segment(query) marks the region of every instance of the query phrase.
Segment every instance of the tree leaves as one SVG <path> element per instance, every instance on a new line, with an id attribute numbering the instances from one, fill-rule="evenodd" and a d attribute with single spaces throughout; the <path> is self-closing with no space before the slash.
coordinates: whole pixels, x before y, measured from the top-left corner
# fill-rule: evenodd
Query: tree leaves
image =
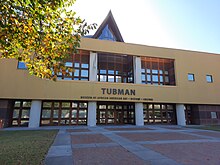
<path id="1" fill-rule="evenodd" d="M 76 53 L 80 45 L 80 41 L 81 37 L 87 34 L 90 29 L 96 28 L 96 24 L 89 25 L 79 17 L 75 17 L 75 12 L 66 9 L 74 4 L 75 0 L 0 0 L 0 58 L 15 58 L 26 63 L 29 73 L 37 76 L 41 78 L 45 78 L 55 80 L 56 76 L 59 72 L 68 72 L 63 63 L 71 54 Z"/>

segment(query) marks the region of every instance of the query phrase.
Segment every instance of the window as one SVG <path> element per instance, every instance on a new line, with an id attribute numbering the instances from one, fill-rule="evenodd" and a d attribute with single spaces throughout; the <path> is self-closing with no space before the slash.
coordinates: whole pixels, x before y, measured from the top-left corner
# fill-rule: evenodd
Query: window
<path id="1" fill-rule="evenodd" d="M 87 115 L 88 107 L 87 102 L 69 101 L 43 101 L 41 112 L 41 125 L 86 125 L 87 121 Z"/>
<path id="2" fill-rule="evenodd" d="M 134 124 L 135 113 L 134 112 L 134 103 L 122 103 L 104 102 L 98 102 L 97 105 L 97 124 Z"/>
<path id="3" fill-rule="evenodd" d="M 30 111 L 31 105 L 31 101 L 21 100 L 16 100 L 14 104 L 12 119 L 12 126 L 28 126 L 29 120 Z"/>
<path id="4" fill-rule="evenodd" d="M 176 124 L 176 116 L 175 105 L 173 104 L 162 104 L 156 103 L 158 104 L 154 104 L 148 103 L 150 104 L 144 104 L 144 111 L 143 109 L 144 117 L 144 123 L 151 124 L 151 123 L 153 124 L 157 123 L 162 124 Z"/>
<path id="5" fill-rule="evenodd" d="M 155 58 L 147 57 L 141 57 L 141 74 L 142 84 L 162 85 L 175 85 L 175 81 L 174 66 L 174 60 L 170 59 Z"/>
<path id="6" fill-rule="evenodd" d="M 100 36 L 99 37 L 100 40 L 107 40 L 116 41 L 116 39 L 114 35 L 108 25 L 106 25 L 106 26 L 103 30 Z"/>
<path id="7" fill-rule="evenodd" d="M 213 81 L 212 75 L 206 75 L 206 80 L 208 83 L 212 83 Z"/>
<path id="8" fill-rule="evenodd" d="M 211 112 L 211 119 L 217 119 L 217 112 Z"/>
<path id="9" fill-rule="evenodd" d="M 128 83 L 133 83 L 133 63 L 132 56 L 120 55 L 109 54 L 99 53 L 98 56 L 98 71 L 97 75 L 98 81 L 105 82 Z"/>
<path id="10" fill-rule="evenodd" d="M 17 68 L 20 69 L 27 69 L 25 62 L 18 61 L 18 63 Z"/>
<path id="11" fill-rule="evenodd" d="M 59 73 L 57 76 L 59 81 L 60 80 L 81 80 L 88 81 L 89 79 L 89 52 L 87 51 L 79 50 L 79 53 L 75 54 L 70 56 L 68 60 L 66 60 L 65 65 L 67 68 L 73 70 L 67 74 L 65 74 Z"/>
<path id="12" fill-rule="evenodd" d="M 195 81 L 195 79 L 194 74 L 190 73 L 188 73 L 188 80 L 191 81 Z"/>

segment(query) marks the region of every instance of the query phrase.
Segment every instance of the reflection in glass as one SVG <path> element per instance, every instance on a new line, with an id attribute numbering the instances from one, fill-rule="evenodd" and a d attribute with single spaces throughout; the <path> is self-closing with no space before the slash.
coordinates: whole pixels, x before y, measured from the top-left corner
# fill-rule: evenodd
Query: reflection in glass
<path id="1" fill-rule="evenodd" d="M 26 62 L 23 62 L 19 61 L 18 64 L 17 68 L 20 69 L 27 69 L 27 67 L 25 63 Z"/>
<path id="2" fill-rule="evenodd" d="M 108 70 L 108 74 L 114 74 L 114 70 Z"/>
<path id="3" fill-rule="evenodd" d="M 100 74 L 106 74 L 106 70 L 100 70 Z"/>
<path id="4" fill-rule="evenodd" d="M 152 69 L 152 74 L 158 74 L 158 70 Z"/>
<path id="5" fill-rule="evenodd" d="M 59 102 L 54 102 L 54 107 L 59 107 Z"/>
<path id="6" fill-rule="evenodd" d="M 74 71 L 74 76 L 79 76 L 79 71 L 80 70 L 76 69 Z"/>
<path id="7" fill-rule="evenodd" d="M 70 102 L 62 102 L 62 107 L 70 107 Z"/>
<path id="8" fill-rule="evenodd" d="M 212 75 L 206 75 L 206 81 L 210 83 L 213 82 Z"/>
<path id="9" fill-rule="evenodd" d="M 75 68 L 79 68 L 80 64 L 75 62 L 74 65 Z"/>
<path id="10" fill-rule="evenodd" d="M 21 118 L 29 118 L 30 111 L 25 109 L 22 110 L 22 114 Z"/>
<path id="11" fill-rule="evenodd" d="M 195 79 L 194 78 L 194 74 L 188 74 L 188 80 L 190 81 L 194 81 Z"/>
<path id="12" fill-rule="evenodd" d="M 87 103 L 79 103 L 79 107 L 82 108 L 87 108 Z"/>
<path id="13" fill-rule="evenodd" d="M 151 75 L 147 75 L 147 81 L 151 81 Z"/>
<path id="14" fill-rule="evenodd" d="M 112 32 L 110 30 L 107 24 L 106 26 L 103 30 L 101 34 L 98 38 L 98 39 L 103 40 L 107 40 L 116 41 L 116 39 Z"/>
<path id="15" fill-rule="evenodd" d="M 77 103 L 76 102 L 72 102 L 72 108 L 77 108 Z"/>
<path id="16" fill-rule="evenodd" d="M 42 118 L 50 118 L 51 116 L 51 110 L 45 110 L 45 108 L 42 112 Z"/>
<path id="17" fill-rule="evenodd" d="M 65 65 L 67 67 L 72 67 L 72 62 L 66 62 Z"/>
<path id="18" fill-rule="evenodd" d="M 82 64 L 81 67 L 84 68 L 89 68 L 89 65 L 87 64 Z"/>
<path id="19" fill-rule="evenodd" d="M 88 70 L 81 70 L 81 76 L 84 77 L 88 77 L 88 73 L 89 75 Z"/>
<path id="20" fill-rule="evenodd" d="M 122 80 L 121 76 L 116 76 L 116 82 L 120 82 L 121 84 Z"/>
<path id="21" fill-rule="evenodd" d="M 62 110 L 61 117 L 64 118 L 69 118 L 69 110 Z"/>
<path id="22" fill-rule="evenodd" d="M 72 118 L 76 118 L 77 116 L 77 110 L 72 110 Z"/>
<path id="23" fill-rule="evenodd" d="M 108 76 L 108 82 L 114 82 L 114 76 Z"/>
<path id="24" fill-rule="evenodd" d="M 142 74 L 141 76 L 141 80 L 143 81 L 147 81 L 146 80 L 145 74 Z"/>
<path id="25" fill-rule="evenodd" d="M 58 118 L 59 112 L 58 110 L 53 110 L 53 118 Z"/>
<path id="26" fill-rule="evenodd" d="M 100 118 L 105 118 L 105 111 L 100 111 Z"/>
<path id="27" fill-rule="evenodd" d="M 152 75 L 153 82 L 158 82 L 158 75 Z"/>
<path id="28" fill-rule="evenodd" d="M 20 107 L 20 103 L 22 102 L 18 101 L 15 101 L 14 107 L 15 106 L 16 107 Z"/>
<path id="29" fill-rule="evenodd" d="M 31 107 L 31 102 L 29 101 L 23 101 L 23 107 Z"/>
<path id="30" fill-rule="evenodd" d="M 100 81 L 105 82 L 107 81 L 107 76 L 105 75 L 100 75 Z"/>
<path id="31" fill-rule="evenodd" d="M 72 78 L 68 77 L 64 77 L 64 80 L 72 80 Z"/>
<path id="32" fill-rule="evenodd" d="M 87 117 L 86 110 L 79 110 L 79 118 L 86 118 Z"/>
<path id="33" fill-rule="evenodd" d="M 18 118 L 19 116 L 19 109 L 14 109 L 13 114 L 13 118 Z"/>

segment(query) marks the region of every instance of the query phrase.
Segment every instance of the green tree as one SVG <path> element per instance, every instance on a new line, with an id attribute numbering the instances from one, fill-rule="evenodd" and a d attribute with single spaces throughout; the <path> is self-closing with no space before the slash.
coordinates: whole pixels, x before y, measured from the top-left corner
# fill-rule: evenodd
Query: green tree
<path id="1" fill-rule="evenodd" d="M 71 54 L 76 53 L 80 45 L 80 41 L 81 37 L 87 34 L 90 29 L 96 28 L 96 24 L 89 25 L 79 17 L 76 17 L 76 13 L 68 9 L 74 4 L 75 0 L 0 0 L 0 58 L 15 58 L 26 63 L 29 73 L 37 76 L 41 78 L 56 79 L 56 75 L 60 72 L 69 74 L 64 65 L 64 60 Z"/>

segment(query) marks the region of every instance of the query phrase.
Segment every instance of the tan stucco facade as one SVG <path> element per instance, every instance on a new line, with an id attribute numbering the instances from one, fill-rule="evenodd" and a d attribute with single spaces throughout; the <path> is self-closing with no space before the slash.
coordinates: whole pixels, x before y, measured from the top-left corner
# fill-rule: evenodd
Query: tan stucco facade
<path id="1" fill-rule="evenodd" d="M 175 59 L 175 68 L 176 86 L 156 86 L 143 84 L 115 83 L 108 83 L 85 81 L 72 81 L 62 80 L 55 82 L 48 80 L 43 80 L 28 74 L 26 70 L 17 69 L 17 61 L 13 59 L 4 59 L 0 60 L 0 75 L 1 79 L 0 84 L 0 99 L 20 99 L 43 100 L 77 100 L 110 101 L 139 102 L 179 103 L 186 104 L 220 104 L 220 55 L 216 54 L 198 52 L 155 47 L 118 42 L 105 41 L 96 39 L 84 38 L 81 43 L 81 49 L 97 52 L 102 52 L 118 54 L 123 54 L 135 56 L 143 56 L 164 58 Z M 135 90 L 135 95 L 113 95 L 103 94 L 102 88 L 121 89 Z M 188 81 L 187 76 L 188 73 L 193 73 L 195 76 L 195 81 L 193 82 Z M 206 75 L 213 75 L 213 83 L 206 83 Z"/>

